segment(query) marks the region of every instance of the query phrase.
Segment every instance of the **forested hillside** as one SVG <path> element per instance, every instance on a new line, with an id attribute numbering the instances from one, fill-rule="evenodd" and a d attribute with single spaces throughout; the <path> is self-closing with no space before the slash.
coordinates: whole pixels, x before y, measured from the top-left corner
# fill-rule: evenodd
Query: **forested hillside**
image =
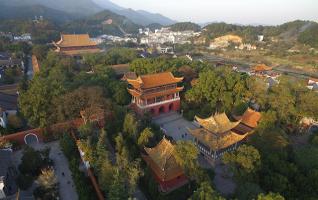
<path id="1" fill-rule="evenodd" d="M 76 20 L 72 22 L 65 24 L 63 27 L 64 32 L 74 33 L 88 33 L 93 36 L 95 36 L 103 34 L 119 35 L 123 35 L 126 33 L 136 33 L 139 31 L 138 30 L 141 26 L 134 23 L 125 17 L 120 15 L 118 15 L 110 11 L 106 10 L 84 19 L 82 19 Z"/>
<path id="2" fill-rule="evenodd" d="M 207 25 L 204 29 L 203 35 L 209 39 L 212 39 L 219 36 L 227 34 L 235 34 L 240 36 L 247 42 L 251 41 L 255 41 L 257 39 L 257 35 L 263 35 L 267 38 L 271 37 L 275 37 L 278 39 L 286 41 L 298 41 L 304 44 L 307 44 L 316 48 L 317 44 L 317 34 L 318 26 L 317 22 L 296 20 L 296 21 L 284 23 L 284 24 L 276 26 L 247 26 L 230 24 L 222 23 L 214 23 Z"/>
<path id="3" fill-rule="evenodd" d="M 179 22 L 181 23 L 177 23 L 170 26 L 171 30 L 174 31 L 185 31 L 192 30 L 196 32 L 196 31 L 200 31 L 201 27 L 198 25 L 194 23 L 190 22 Z"/>

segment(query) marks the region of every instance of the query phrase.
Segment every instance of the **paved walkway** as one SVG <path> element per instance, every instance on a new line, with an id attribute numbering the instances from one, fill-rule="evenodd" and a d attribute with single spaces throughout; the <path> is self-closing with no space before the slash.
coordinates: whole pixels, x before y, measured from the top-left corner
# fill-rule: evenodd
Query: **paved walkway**
<path id="1" fill-rule="evenodd" d="M 58 141 L 54 141 L 56 142 L 46 143 L 42 143 L 34 144 L 33 143 L 32 148 L 39 150 L 49 147 L 51 149 L 50 152 L 50 158 L 53 160 L 55 173 L 58 179 L 59 185 L 59 193 L 61 200 L 77 200 L 78 196 L 72 178 L 71 173 L 68 166 L 68 162 L 61 150 Z M 21 161 L 22 153 L 23 150 L 19 150 L 14 152 L 13 161 L 17 168 Z M 33 184 L 32 188 L 26 191 L 21 191 L 21 196 L 27 197 L 29 198 L 21 198 L 24 199 L 33 199 L 32 194 L 33 189 L 35 188 L 35 184 Z M 63 177 L 62 173 L 63 171 L 64 175 Z"/>
<path id="2" fill-rule="evenodd" d="M 174 112 L 169 112 L 171 113 L 161 114 L 160 116 L 153 118 L 153 122 L 159 125 L 168 136 L 172 137 L 175 141 L 184 140 L 193 140 L 193 138 L 188 129 L 194 129 L 198 127 L 193 123 L 185 119 L 178 113 Z"/>

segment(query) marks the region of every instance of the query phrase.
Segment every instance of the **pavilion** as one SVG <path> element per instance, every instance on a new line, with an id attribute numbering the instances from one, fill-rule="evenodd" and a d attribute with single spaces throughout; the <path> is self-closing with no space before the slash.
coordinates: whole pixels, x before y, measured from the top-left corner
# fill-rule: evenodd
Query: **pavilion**
<path id="1" fill-rule="evenodd" d="M 208 161 L 211 161 L 218 158 L 222 156 L 225 152 L 235 150 L 247 137 L 253 131 L 261 117 L 259 112 L 254 111 L 248 108 L 243 115 L 235 122 L 230 121 L 225 113 L 217 113 L 205 119 L 200 118 L 196 116 L 195 119 L 200 127 L 196 129 L 189 130 L 193 136 L 195 145 L 199 148 L 200 152 L 206 157 Z"/>
<path id="2" fill-rule="evenodd" d="M 164 137 L 155 147 L 151 148 L 144 148 L 147 155 L 143 154 L 142 157 L 150 168 L 156 181 L 159 185 L 160 191 L 164 193 L 168 193 L 188 183 L 188 180 L 184 173 L 183 169 L 177 164 L 174 154 L 175 150 L 173 144 Z"/>

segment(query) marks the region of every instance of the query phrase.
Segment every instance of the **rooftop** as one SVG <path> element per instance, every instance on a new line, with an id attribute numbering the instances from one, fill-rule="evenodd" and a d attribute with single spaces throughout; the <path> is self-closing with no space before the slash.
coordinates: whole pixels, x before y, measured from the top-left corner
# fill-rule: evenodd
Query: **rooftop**
<path id="1" fill-rule="evenodd" d="M 138 88 L 142 88 L 144 89 L 156 87 L 165 85 L 174 84 L 175 84 L 182 81 L 183 79 L 183 77 L 178 78 L 173 76 L 174 75 L 170 72 L 163 72 L 161 73 L 151 74 L 139 76 L 137 79 L 127 79 L 128 83 L 132 85 L 133 87 Z"/>
<path id="2" fill-rule="evenodd" d="M 60 41 L 56 42 L 55 44 L 60 47 L 75 47 L 92 46 L 96 46 L 97 44 L 97 43 L 91 40 L 88 34 L 61 34 L 61 37 Z"/>
<path id="3" fill-rule="evenodd" d="M 0 86 L 0 107 L 4 110 L 17 110 L 18 106 L 17 105 L 18 96 L 17 91 L 17 84 L 13 84 L 15 85 L 6 85 Z"/>
<path id="4" fill-rule="evenodd" d="M 260 64 L 256 65 L 250 69 L 252 69 L 252 71 L 257 72 L 268 71 L 272 70 L 272 67 L 270 67 L 264 64 Z"/>
<path id="5" fill-rule="evenodd" d="M 249 133 L 247 133 L 243 135 L 238 134 L 232 131 L 230 131 L 223 135 L 222 136 L 214 134 L 210 132 L 205 129 L 201 128 L 198 129 L 190 130 L 190 133 L 197 139 L 206 146 L 210 148 L 211 150 L 216 151 L 227 148 L 228 147 L 235 144 L 236 143 L 243 140 L 248 134 Z"/>
<path id="6" fill-rule="evenodd" d="M 177 163 L 174 156 L 174 147 L 169 140 L 168 140 L 164 137 L 155 147 L 151 148 L 144 148 L 148 155 L 143 155 L 144 160 L 146 161 L 148 165 L 149 165 L 160 180 L 164 181 L 168 181 L 179 176 L 183 174 L 183 170 L 181 168 Z"/>
<path id="7" fill-rule="evenodd" d="M 249 108 L 244 112 L 244 113 L 239 119 L 243 124 L 247 125 L 252 128 L 256 128 L 260 119 L 261 119 L 261 113 L 256 111 Z"/>
<path id="8" fill-rule="evenodd" d="M 216 114 L 211 116 L 208 118 L 203 119 L 197 116 L 195 116 L 195 119 L 199 124 L 201 126 L 209 131 L 213 133 L 218 134 L 224 133 L 229 131 L 235 127 L 241 122 L 239 121 L 235 122 L 231 122 L 228 118 L 226 114 L 224 113 L 218 114 L 220 113 L 216 113 Z"/>

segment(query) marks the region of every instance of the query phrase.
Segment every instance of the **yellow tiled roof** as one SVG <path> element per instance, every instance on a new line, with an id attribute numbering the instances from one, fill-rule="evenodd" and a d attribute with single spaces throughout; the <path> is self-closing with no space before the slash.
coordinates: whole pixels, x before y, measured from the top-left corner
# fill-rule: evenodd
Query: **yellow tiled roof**
<path id="1" fill-rule="evenodd" d="M 177 83 L 183 80 L 183 77 L 179 78 L 174 77 L 172 73 L 170 72 L 165 72 L 161 73 L 151 74 L 139 76 L 137 79 L 127 79 L 128 83 L 132 85 L 136 88 L 144 88 L 142 89 L 157 87 L 159 86 L 172 84 Z"/>
<path id="2" fill-rule="evenodd" d="M 91 46 L 96 46 L 97 44 L 97 43 L 91 40 L 88 34 L 61 34 L 61 40 L 56 43 L 57 46 L 62 47 L 74 47 Z"/>
<path id="3" fill-rule="evenodd" d="M 151 148 L 144 148 L 148 155 L 144 155 L 143 157 L 148 164 L 152 169 L 154 172 L 161 180 L 166 180 L 164 181 L 170 180 L 174 178 L 183 174 L 183 170 L 181 168 L 177 163 L 174 156 L 174 146 L 164 137 L 155 147 Z"/>
<path id="4" fill-rule="evenodd" d="M 243 140 L 248 134 L 249 133 L 247 133 L 243 135 L 238 134 L 232 131 L 229 131 L 228 133 L 221 135 L 217 135 L 207 131 L 206 129 L 200 128 L 198 129 L 190 130 L 190 133 L 197 139 L 206 146 L 210 148 L 211 150 L 216 151 L 227 148 L 228 147 L 235 144 L 236 143 Z"/>
<path id="5" fill-rule="evenodd" d="M 220 113 L 222 114 L 215 113 L 217 114 L 213 115 L 208 118 L 204 119 L 200 118 L 197 116 L 195 116 L 195 120 L 203 127 L 209 131 L 213 132 L 211 133 L 219 134 L 224 133 L 232 129 L 237 126 L 240 122 L 241 121 L 233 122 L 230 121 L 225 113 Z"/>

